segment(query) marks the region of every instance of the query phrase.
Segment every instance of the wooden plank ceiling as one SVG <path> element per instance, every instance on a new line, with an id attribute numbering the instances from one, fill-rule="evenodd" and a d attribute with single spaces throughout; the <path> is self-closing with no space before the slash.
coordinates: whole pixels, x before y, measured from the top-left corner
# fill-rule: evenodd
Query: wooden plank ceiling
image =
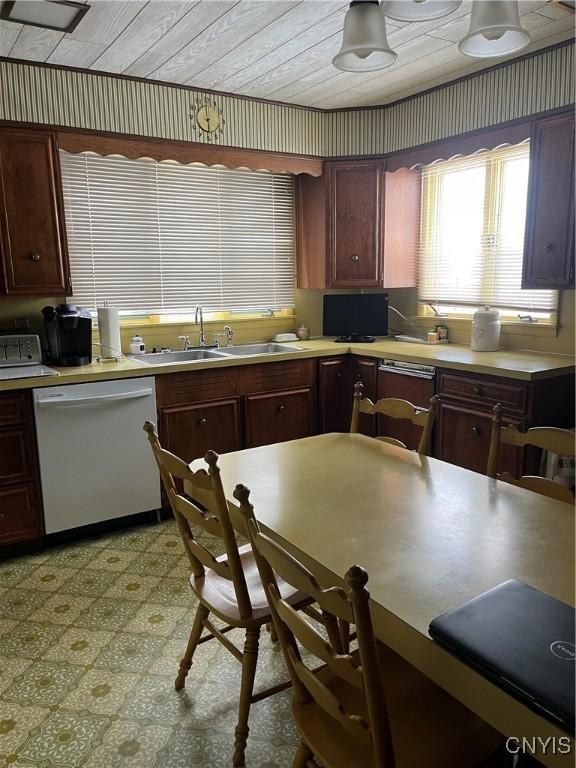
<path id="1" fill-rule="evenodd" d="M 489 66 L 503 59 L 475 61 L 460 54 L 457 45 L 468 28 L 471 1 L 465 0 L 456 12 L 437 21 L 414 23 L 388 22 L 389 44 L 399 55 L 394 67 L 375 73 L 343 73 L 334 68 L 330 61 L 340 47 L 344 17 L 348 4 L 335 0 L 90 0 L 90 9 L 71 35 L 0 20 L 0 56 L 172 82 L 249 96 L 329 109 L 388 103 Z M 522 53 L 537 50 L 574 37 L 574 12 L 555 1 L 525 0 L 520 2 L 522 25 L 531 33 L 532 43 Z"/>

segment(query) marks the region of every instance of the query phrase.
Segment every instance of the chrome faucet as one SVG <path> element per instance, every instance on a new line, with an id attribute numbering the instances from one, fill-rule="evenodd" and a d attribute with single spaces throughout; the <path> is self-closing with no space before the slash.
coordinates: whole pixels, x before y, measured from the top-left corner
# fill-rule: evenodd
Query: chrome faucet
<path id="1" fill-rule="evenodd" d="M 204 328 L 203 315 L 203 311 L 201 305 L 196 305 L 195 314 L 195 323 L 200 324 L 199 347 L 206 347 L 206 340 Z"/>
<path id="2" fill-rule="evenodd" d="M 226 335 L 226 346 L 228 347 L 232 347 L 233 345 L 233 337 L 234 333 L 230 326 L 229 325 L 225 325 L 224 327 L 224 331 Z"/>
<path id="3" fill-rule="evenodd" d="M 193 348 L 193 346 L 190 341 L 190 337 L 187 335 L 181 335 L 176 338 L 184 342 L 183 347 L 183 351 L 187 351 Z"/>

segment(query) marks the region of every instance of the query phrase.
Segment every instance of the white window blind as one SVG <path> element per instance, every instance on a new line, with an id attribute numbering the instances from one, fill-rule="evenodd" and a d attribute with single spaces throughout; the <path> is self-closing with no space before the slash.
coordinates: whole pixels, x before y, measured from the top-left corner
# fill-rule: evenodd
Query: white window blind
<path id="1" fill-rule="evenodd" d="M 294 304 L 294 183 L 291 175 L 178 164 L 174 162 L 97 156 L 91 153 L 75 154 L 60 151 L 74 301 L 93 310 L 105 300 L 123 312 L 188 313 L 199 303 L 206 312 L 253 312 L 291 308 Z"/>
<path id="2" fill-rule="evenodd" d="M 418 284 L 419 300 L 423 303 L 457 305 L 483 305 L 527 311 L 556 311 L 558 299 L 555 291 L 521 289 L 529 162 L 529 145 L 525 143 L 424 166 L 422 173 L 422 209 Z"/>

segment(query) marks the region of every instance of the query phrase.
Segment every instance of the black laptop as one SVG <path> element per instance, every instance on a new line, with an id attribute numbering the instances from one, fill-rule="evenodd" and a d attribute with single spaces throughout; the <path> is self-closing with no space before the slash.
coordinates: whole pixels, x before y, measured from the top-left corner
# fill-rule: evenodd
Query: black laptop
<path id="1" fill-rule="evenodd" d="M 429 629 L 430 636 L 453 654 L 475 668 L 502 688 L 556 724 L 573 734 L 575 719 L 575 612 L 573 608 L 519 581 L 510 580 L 482 594 L 456 609 L 442 615 L 431 622 Z"/>

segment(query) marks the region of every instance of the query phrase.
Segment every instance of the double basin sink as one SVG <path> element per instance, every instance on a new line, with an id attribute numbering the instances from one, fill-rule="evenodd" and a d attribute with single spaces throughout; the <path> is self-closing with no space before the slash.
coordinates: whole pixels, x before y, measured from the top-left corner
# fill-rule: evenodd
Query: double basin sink
<path id="1" fill-rule="evenodd" d="M 229 358 L 281 354 L 302 351 L 301 347 L 277 343 L 256 343 L 229 347 L 211 348 L 199 348 L 181 351 L 168 351 L 156 353 L 147 353 L 130 355 L 129 359 L 144 365 L 158 366 L 163 365 L 183 364 L 198 361 L 215 360 Z"/>

